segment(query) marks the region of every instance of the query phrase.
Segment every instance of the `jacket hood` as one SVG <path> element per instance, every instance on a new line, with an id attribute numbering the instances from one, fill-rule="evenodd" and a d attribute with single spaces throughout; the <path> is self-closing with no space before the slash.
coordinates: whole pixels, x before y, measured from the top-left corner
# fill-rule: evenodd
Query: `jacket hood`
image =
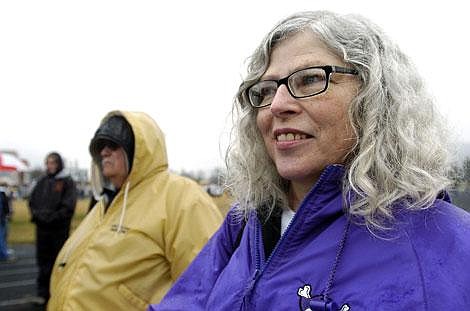
<path id="1" fill-rule="evenodd" d="M 130 125 L 134 134 L 134 152 L 132 162 L 132 167 L 127 178 L 123 184 L 130 183 L 130 188 L 132 188 L 147 177 L 167 170 L 168 164 L 164 134 L 154 120 L 148 114 L 141 112 L 117 111 L 112 111 L 105 116 L 101 121 L 100 126 L 104 124 L 108 119 L 114 116 L 122 116 Z M 104 187 L 109 188 L 109 183 L 103 176 L 97 159 L 92 159 L 91 176 L 91 183 L 95 199 L 99 199 Z"/>
<path id="2" fill-rule="evenodd" d="M 64 162 L 62 156 L 57 152 L 51 152 L 46 156 L 46 160 L 51 157 L 55 160 L 58 166 L 56 171 L 52 174 L 50 174 L 46 169 L 46 174 L 49 176 L 53 177 L 57 175 L 64 170 Z"/>

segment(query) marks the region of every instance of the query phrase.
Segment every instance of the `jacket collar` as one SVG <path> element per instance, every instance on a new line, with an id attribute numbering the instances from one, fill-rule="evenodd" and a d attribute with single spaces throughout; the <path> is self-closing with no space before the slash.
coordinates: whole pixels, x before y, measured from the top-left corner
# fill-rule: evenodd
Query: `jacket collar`
<path id="1" fill-rule="evenodd" d="M 330 165 L 325 168 L 316 184 L 312 188 L 303 200 L 296 213 L 297 223 L 297 230 L 309 232 L 313 230 L 321 232 L 335 220 L 344 214 L 343 207 L 342 188 L 345 171 L 343 165 Z"/>
<path id="2" fill-rule="evenodd" d="M 342 192 L 343 177 L 345 173 L 345 168 L 341 165 L 330 165 L 325 168 L 320 177 L 305 197 L 301 203 L 299 210 L 305 205 L 309 205 L 312 212 L 319 212 L 325 204 L 329 203 L 332 199 L 336 197 L 338 193 Z"/>

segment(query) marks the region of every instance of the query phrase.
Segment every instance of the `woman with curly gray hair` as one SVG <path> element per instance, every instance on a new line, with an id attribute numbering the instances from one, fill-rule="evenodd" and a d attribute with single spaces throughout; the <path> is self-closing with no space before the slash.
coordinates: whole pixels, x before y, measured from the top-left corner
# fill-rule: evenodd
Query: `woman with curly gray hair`
<path id="1" fill-rule="evenodd" d="M 150 310 L 180 310 L 185 305 L 197 310 L 439 310 L 460 309 L 470 306 L 470 273 L 467 264 L 470 259 L 470 215 L 452 204 L 445 190 L 449 183 L 446 174 L 449 167 L 446 131 L 420 76 L 408 58 L 379 28 L 363 17 L 320 11 L 298 13 L 282 21 L 269 32 L 249 60 L 248 73 L 236 96 L 234 113 L 237 119 L 232 143 L 227 155 L 230 186 L 238 203 L 229 213 L 223 225 L 159 305 L 151 306 Z"/>

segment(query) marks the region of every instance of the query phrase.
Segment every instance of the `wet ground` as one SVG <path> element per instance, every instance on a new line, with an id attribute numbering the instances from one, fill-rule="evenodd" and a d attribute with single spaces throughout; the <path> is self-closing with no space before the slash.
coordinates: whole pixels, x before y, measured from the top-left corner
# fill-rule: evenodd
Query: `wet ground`
<path id="1" fill-rule="evenodd" d="M 37 306 L 33 303 L 36 289 L 36 278 L 37 270 L 35 258 L 35 248 L 33 244 L 16 244 L 9 247 L 15 250 L 16 261 L 10 262 L 0 262 L 0 311 L 37 311 L 44 310 L 42 306 Z"/>

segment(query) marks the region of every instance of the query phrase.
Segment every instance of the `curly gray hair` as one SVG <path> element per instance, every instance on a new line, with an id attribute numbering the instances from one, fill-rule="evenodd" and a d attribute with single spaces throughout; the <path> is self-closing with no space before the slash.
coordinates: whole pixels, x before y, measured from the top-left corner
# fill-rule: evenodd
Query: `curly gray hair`
<path id="1" fill-rule="evenodd" d="M 386 223 L 393 219 L 392 204 L 402 200 L 410 210 L 428 208 L 440 192 L 450 184 L 446 176 L 449 166 L 447 142 L 448 135 L 431 97 L 425 89 L 423 81 L 408 58 L 376 25 L 359 15 L 341 15 L 324 11 L 297 13 L 283 20 L 271 30 L 248 60 L 247 75 L 236 95 L 233 108 L 234 124 L 231 141 L 226 156 L 228 172 L 228 185 L 239 204 L 239 208 L 245 215 L 252 209 L 266 209 L 263 213 L 270 213 L 276 205 L 287 206 L 287 191 L 289 183 L 279 175 L 274 164 L 268 155 L 261 135 L 256 125 L 257 110 L 251 107 L 246 96 L 246 89 L 257 82 L 267 69 L 273 47 L 284 39 L 306 29 L 312 30 L 333 52 L 358 71 L 362 83 L 358 95 L 349 106 L 349 115 L 357 140 L 345 164 L 346 172 L 343 183 L 343 196 L 354 198 L 349 206 L 344 207 L 350 215 L 359 217 L 369 229 L 387 228 Z"/>

